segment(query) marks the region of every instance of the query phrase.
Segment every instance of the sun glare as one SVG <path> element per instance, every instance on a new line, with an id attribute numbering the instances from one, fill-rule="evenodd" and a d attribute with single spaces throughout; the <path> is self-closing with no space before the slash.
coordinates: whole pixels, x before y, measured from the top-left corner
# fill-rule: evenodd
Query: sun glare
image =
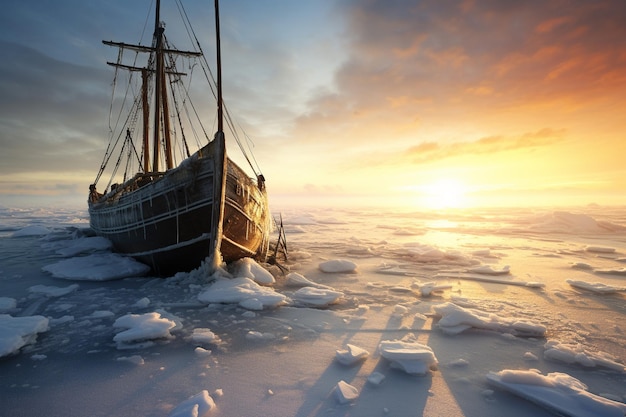
<path id="1" fill-rule="evenodd" d="M 432 208 L 460 208 L 466 206 L 467 202 L 466 195 L 467 189 L 465 185 L 459 181 L 454 179 L 442 179 L 422 187 L 421 188 L 424 204 Z"/>

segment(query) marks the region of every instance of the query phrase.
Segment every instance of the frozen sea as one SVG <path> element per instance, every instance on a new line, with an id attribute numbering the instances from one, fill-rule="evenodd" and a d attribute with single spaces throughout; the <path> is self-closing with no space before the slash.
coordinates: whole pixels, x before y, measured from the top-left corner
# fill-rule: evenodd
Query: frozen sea
<path id="1" fill-rule="evenodd" d="M 275 208 L 284 221 L 289 253 L 287 272 L 249 260 L 216 268 L 209 262 L 197 270 L 164 279 L 151 277 L 142 265 L 111 252 L 110 244 L 90 233 L 86 210 L 0 208 L 0 416 L 13 416 L 393 416 L 622 416 L 626 415 L 626 209 L 590 206 L 566 209 L 500 209 L 431 211 L 376 209 Z"/>

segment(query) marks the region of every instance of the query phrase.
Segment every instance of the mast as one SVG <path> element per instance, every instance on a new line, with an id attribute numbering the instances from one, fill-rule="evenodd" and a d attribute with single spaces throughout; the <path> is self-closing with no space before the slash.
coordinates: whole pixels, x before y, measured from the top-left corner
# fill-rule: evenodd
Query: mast
<path id="1" fill-rule="evenodd" d="M 142 78 L 142 109 L 143 131 L 143 169 L 144 173 L 148 173 L 150 170 L 149 139 L 149 114 L 148 91 L 148 85 L 149 71 L 145 68 L 141 68 Z"/>
<path id="2" fill-rule="evenodd" d="M 155 54 L 155 68 L 141 68 L 119 63 L 107 62 L 109 65 L 131 71 L 142 71 L 142 102 L 143 124 L 143 147 L 144 151 L 143 166 L 143 172 L 159 172 L 160 156 L 161 138 L 163 134 L 166 169 L 172 169 L 174 164 L 172 153 L 170 122 L 168 98 L 167 79 L 166 74 L 177 76 L 185 76 L 185 72 L 177 72 L 166 67 L 165 54 L 181 55 L 191 57 L 201 57 L 201 52 L 168 49 L 165 41 L 164 30 L 160 21 L 160 0 L 156 0 L 155 25 L 152 46 L 135 45 L 121 42 L 103 41 L 103 44 L 120 48 L 120 50 L 127 49 L 139 52 Z M 153 72 L 155 76 L 154 87 L 153 132 L 149 132 L 149 128 L 148 81 Z M 152 161 L 150 161 L 150 133 L 152 133 Z"/>
<path id="3" fill-rule="evenodd" d="M 219 1 L 215 0 L 215 14 L 216 36 L 217 69 L 217 91 L 218 127 L 218 132 L 223 132 L 223 108 L 222 85 L 221 55 L 220 29 L 219 18 Z"/>
<path id="4" fill-rule="evenodd" d="M 159 172 L 159 154 L 160 130 L 161 103 L 162 89 L 163 67 L 162 37 L 164 29 L 160 27 L 160 0 L 157 0 L 156 3 L 154 36 L 156 56 L 156 68 L 154 117 L 153 142 L 153 172 Z"/>

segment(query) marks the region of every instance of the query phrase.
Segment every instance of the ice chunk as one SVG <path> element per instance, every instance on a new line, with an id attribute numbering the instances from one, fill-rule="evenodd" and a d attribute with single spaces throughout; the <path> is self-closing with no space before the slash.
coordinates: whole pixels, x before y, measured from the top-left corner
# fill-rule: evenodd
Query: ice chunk
<path id="1" fill-rule="evenodd" d="M 339 403 L 344 404 L 349 403 L 357 399 L 359 395 L 359 392 L 357 388 L 353 386 L 342 380 L 337 383 L 337 384 L 334 390 L 336 398 Z"/>
<path id="2" fill-rule="evenodd" d="M 246 333 L 246 339 L 256 341 L 260 341 L 273 340 L 276 336 L 272 333 L 268 333 L 270 332 L 264 333 L 260 332 L 251 330 Z"/>
<path id="3" fill-rule="evenodd" d="M 313 306 L 324 306 L 336 303 L 344 294 L 341 292 L 328 288 L 324 289 L 325 288 L 304 287 L 295 292 L 292 297 L 296 301 Z"/>
<path id="4" fill-rule="evenodd" d="M 275 283 L 275 279 L 271 273 L 270 273 L 251 258 L 242 258 L 231 265 L 234 277 L 249 278 L 258 283 L 267 285 Z"/>
<path id="5" fill-rule="evenodd" d="M 216 407 L 214 400 L 209 394 L 207 390 L 204 390 L 199 393 L 182 402 L 169 413 L 168 417 L 204 417 L 208 416 L 210 411 Z"/>
<path id="6" fill-rule="evenodd" d="M 43 226 L 35 225 L 31 225 L 23 228 L 13 233 L 12 237 L 16 238 L 19 237 L 42 236 L 46 235 L 50 233 L 49 229 Z"/>
<path id="7" fill-rule="evenodd" d="M 126 329 L 115 335 L 113 341 L 120 343 L 129 343 L 153 339 L 166 338 L 171 337 L 170 330 L 176 326 L 175 322 L 166 318 L 161 317 L 162 314 L 155 312 L 138 315 L 136 314 L 128 314 L 117 319 L 112 326 L 115 328 L 124 328 Z"/>
<path id="8" fill-rule="evenodd" d="M 36 285 L 29 288 L 29 292 L 36 294 L 41 294 L 45 295 L 49 297 L 60 297 L 68 294 L 78 289 L 80 285 L 76 284 L 73 284 L 66 287 L 59 287 L 40 285 Z"/>
<path id="9" fill-rule="evenodd" d="M 200 347 L 196 347 L 194 350 L 195 354 L 202 357 L 209 356 L 213 353 L 212 352 L 211 350 Z"/>
<path id="10" fill-rule="evenodd" d="M 290 286 L 301 287 L 329 288 L 327 286 L 313 282 L 308 279 L 304 276 L 296 272 L 291 272 L 286 276 L 287 280 L 286 284 Z"/>
<path id="11" fill-rule="evenodd" d="M 594 271 L 597 273 L 619 275 L 626 276 L 626 268 L 608 268 L 606 269 L 598 269 Z"/>
<path id="12" fill-rule="evenodd" d="M 626 368 L 624 364 L 617 362 L 616 358 L 609 354 L 601 351 L 594 351 L 584 345 L 577 343 L 567 343 L 551 340 L 544 345 L 544 358 L 564 362 L 570 364 L 579 364 L 586 367 L 605 367 L 620 372 L 626 372 Z"/>
<path id="13" fill-rule="evenodd" d="M 150 304 L 150 299 L 146 297 L 143 297 L 133 304 L 134 307 L 141 308 L 147 308 Z"/>
<path id="14" fill-rule="evenodd" d="M 390 340 L 380 342 L 378 349 L 381 355 L 392 363 L 392 366 L 401 369 L 409 374 L 424 375 L 431 369 L 436 369 L 438 362 L 431 348 L 416 342 L 412 342 L 399 340 Z"/>
<path id="15" fill-rule="evenodd" d="M 146 364 L 142 356 L 138 355 L 134 355 L 127 357 L 123 356 L 117 358 L 117 361 L 123 361 L 131 363 L 137 365 L 142 365 Z"/>
<path id="16" fill-rule="evenodd" d="M 64 246 L 56 249 L 56 253 L 64 257 L 72 257 L 84 253 L 108 250 L 112 248 L 112 242 L 104 237 L 94 236 L 92 237 L 85 237 L 72 240 Z"/>
<path id="17" fill-rule="evenodd" d="M 267 287 L 263 287 L 253 281 L 249 278 L 235 278 L 233 279 L 220 279 L 208 287 L 197 296 L 198 300 L 204 303 L 223 303 L 227 304 L 244 302 L 245 300 L 256 299 L 265 307 L 274 307 L 286 303 L 287 297 Z"/>
<path id="18" fill-rule="evenodd" d="M 217 344 L 221 343 L 221 339 L 213 332 L 207 328 L 195 328 L 191 337 L 194 342 L 202 344 Z"/>
<path id="19" fill-rule="evenodd" d="M 435 282 L 429 282 L 425 283 L 420 283 L 416 285 L 422 297 L 429 297 L 430 295 L 439 293 L 444 290 L 452 288 L 452 284 L 439 284 Z"/>
<path id="20" fill-rule="evenodd" d="M 579 380 L 567 374 L 555 372 L 545 375 L 533 370 L 505 370 L 498 372 L 492 372 L 487 375 L 487 382 L 499 388 L 504 389 L 560 415 L 575 417 L 623 417 L 626 413 L 626 404 L 608 399 L 594 394 L 587 391 L 587 387 Z"/>
<path id="21" fill-rule="evenodd" d="M 358 362 L 365 360 L 369 356 L 369 352 L 364 349 L 351 344 L 347 344 L 345 350 L 336 350 L 336 360 L 340 363 L 344 365 L 352 365 Z"/>
<path id="22" fill-rule="evenodd" d="M 320 263 L 318 267 L 322 272 L 329 273 L 351 273 L 356 271 L 357 266 L 354 262 L 347 260 L 339 259 L 337 260 L 331 260 Z"/>
<path id="23" fill-rule="evenodd" d="M 23 346 L 36 342 L 37 334 L 48 330 L 49 321 L 47 317 L 39 316 L 15 317 L 5 314 L 0 314 L 0 357 L 12 354 L 18 352 Z"/>
<path id="24" fill-rule="evenodd" d="M 490 265 L 483 265 L 477 267 L 468 269 L 468 272 L 472 273 L 476 273 L 490 275 L 505 275 L 510 273 L 510 266 L 508 265 L 502 267 L 498 269 Z"/>
<path id="25" fill-rule="evenodd" d="M 377 372 L 373 372 L 368 376 L 367 381 L 371 384 L 377 386 L 381 384 L 385 378 L 385 377 L 386 376 L 381 373 Z"/>
<path id="26" fill-rule="evenodd" d="M 15 309 L 17 304 L 15 299 L 14 298 L 6 297 L 0 297 L 0 313 L 4 312 L 8 312 L 10 310 Z"/>
<path id="27" fill-rule="evenodd" d="M 598 282 L 590 283 L 590 282 L 571 280 L 566 280 L 567 283 L 573 287 L 586 290 L 597 293 L 607 294 L 626 291 L 626 287 L 620 287 L 608 285 Z"/>
<path id="28" fill-rule="evenodd" d="M 45 266 L 41 269 L 58 278 L 74 280 L 97 281 L 101 281 L 114 280 L 128 277 L 145 275 L 150 271 L 150 267 L 131 258 L 111 253 L 95 254 L 83 257 L 77 257 L 63 260 L 53 264 Z"/>
<path id="29" fill-rule="evenodd" d="M 612 247 L 598 246 L 591 246 L 591 245 L 585 247 L 585 251 L 595 253 L 599 253 L 603 254 L 610 253 L 615 253 L 616 249 Z"/>
<path id="30" fill-rule="evenodd" d="M 529 321 L 521 321 L 514 317 L 499 316 L 491 313 L 487 313 L 476 309 L 464 308 L 452 303 L 443 303 L 432 307 L 437 315 L 442 317 L 437 324 L 444 333 L 451 334 L 457 334 L 471 328 L 475 328 L 495 331 L 503 333 L 509 333 L 518 336 L 543 336 L 546 331 L 546 327 L 540 324 Z"/>

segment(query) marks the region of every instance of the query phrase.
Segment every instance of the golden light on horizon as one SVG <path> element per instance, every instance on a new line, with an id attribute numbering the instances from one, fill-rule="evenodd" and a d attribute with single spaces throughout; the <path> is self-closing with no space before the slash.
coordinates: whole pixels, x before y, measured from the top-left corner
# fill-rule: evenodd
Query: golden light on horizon
<path id="1" fill-rule="evenodd" d="M 432 182 L 419 185 L 411 186 L 405 188 L 410 194 L 411 205 L 417 205 L 421 207 L 432 209 L 453 209 L 466 208 L 469 203 L 467 196 L 469 189 L 463 182 L 455 178 L 440 178 Z"/>

